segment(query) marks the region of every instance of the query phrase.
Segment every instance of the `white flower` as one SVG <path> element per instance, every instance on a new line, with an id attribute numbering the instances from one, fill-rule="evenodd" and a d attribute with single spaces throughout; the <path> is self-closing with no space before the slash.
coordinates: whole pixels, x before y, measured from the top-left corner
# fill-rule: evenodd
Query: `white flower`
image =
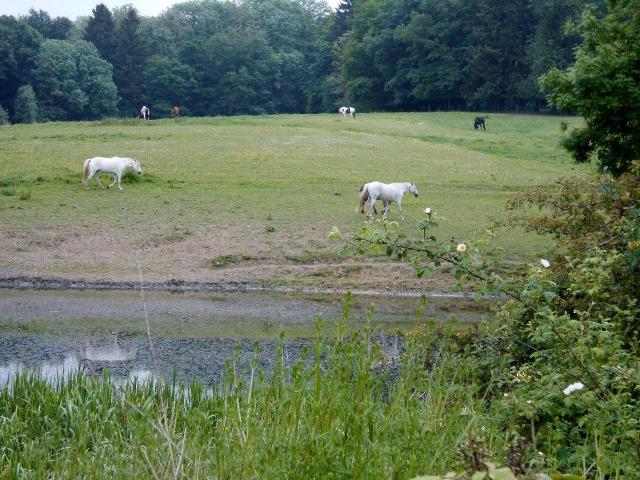
<path id="1" fill-rule="evenodd" d="M 467 248 L 465 244 L 461 243 L 462 244 L 458 244 L 456 250 L 459 252 L 463 253 L 465 252 Z"/>
<path id="2" fill-rule="evenodd" d="M 582 390 L 585 386 L 584 384 L 580 382 L 576 382 L 566 387 L 563 391 L 563 393 L 567 396 L 576 391 Z"/>
<path id="3" fill-rule="evenodd" d="M 430 215 L 432 211 L 430 207 L 426 207 L 428 208 L 425 208 L 424 213 L 428 215 Z"/>
<path id="4" fill-rule="evenodd" d="M 550 266 L 550 262 L 548 260 L 544 259 L 540 259 L 540 262 L 544 268 L 549 268 Z"/>

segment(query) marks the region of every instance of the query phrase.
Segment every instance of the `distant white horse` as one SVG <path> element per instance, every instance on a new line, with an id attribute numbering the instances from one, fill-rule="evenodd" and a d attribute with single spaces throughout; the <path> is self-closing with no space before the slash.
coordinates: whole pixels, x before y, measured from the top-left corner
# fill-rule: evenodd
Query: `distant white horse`
<path id="1" fill-rule="evenodd" d="M 131 168 L 139 174 L 143 173 L 141 168 L 139 162 L 131 158 L 119 157 L 96 157 L 85 160 L 83 168 L 83 184 L 87 190 L 89 187 L 89 180 L 95 176 L 98 184 L 103 188 L 105 187 L 100 181 L 100 173 L 110 173 L 114 177 L 113 182 L 107 188 L 111 188 L 117 181 L 118 189 L 123 190 L 120 184 L 123 171 L 127 168 Z"/>
<path id="2" fill-rule="evenodd" d="M 419 193 L 414 183 L 404 182 L 406 183 L 396 183 L 386 184 L 375 181 L 364 185 L 360 194 L 360 202 L 365 196 L 368 208 L 367 216 L 370 220 L 373 215 L 374 204 L 378 199 L 383 200 L 385 206 L 383 215 L 385 219 L 389 210 L 391 202 L 396 202 L 401 217 L 404 221 L 401 208 L 401 204 L 403 196 L 407 191 L 418 197 Z M 360 211 L 360 207 L 356 210 Z"/>
<path id="3" fill-rule="evenodd" d="M 339 108 L 339 113 L 340 113 L 344 116 L 350 115 L 353 119 L 356 115 L 356 111 L 355 107 L 350 107 L 344 106 Z"/>

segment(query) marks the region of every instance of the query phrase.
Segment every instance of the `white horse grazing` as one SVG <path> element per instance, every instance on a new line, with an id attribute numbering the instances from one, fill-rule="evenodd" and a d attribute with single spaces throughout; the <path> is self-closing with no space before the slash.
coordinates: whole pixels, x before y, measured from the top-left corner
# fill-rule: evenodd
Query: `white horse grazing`
<path id="1" fill-rule="evenodd" d="M 389 210 L 391 202 L 396 202 L 402 220 L 404 220 L 401 208 L 401 204 L 403 196 L 407 191 L 418 197 L 419 193 L 414 183 L 404 182 L 406 183 L 396 183 L 386 184 L 375 181 L 364 185 L 360 194 L 361 203 L 364 197 L 367 197 L 367 201 L 368 210 L 367 215 L 370 220 L 373 215 L 374 204 L 379 199 L 383 200 L 385 206 L 383 216 L 385 219 Z"/>
<path id="2" fill-rule="evenodd" d="M 100 173 L 110 173 L 114 177 L 113 181 L 107 188 L 111 188 L 117 181 L 118 189 L 123 190 L 120 184 L 123 171 L 127 168 L 131 168 L 139 174 L 143 173 L 138 161 L 131 158 L 119 157 L 96 157 L 85 160 L 83 170 L 83 184 L 87 190 L 89 187 L 89 180 L 95 175 L 98 184 L 103 188 L 105 187 L 100 181 Z"/>
<path id="3" fill-rule="evenodd" d="M 344 106 L 339 108 L 339 113 L 340 113 L 344 116 L 350 115 L 354 119 L 356 115 L 356 109 L 353 107 L 351 107 Z"/>

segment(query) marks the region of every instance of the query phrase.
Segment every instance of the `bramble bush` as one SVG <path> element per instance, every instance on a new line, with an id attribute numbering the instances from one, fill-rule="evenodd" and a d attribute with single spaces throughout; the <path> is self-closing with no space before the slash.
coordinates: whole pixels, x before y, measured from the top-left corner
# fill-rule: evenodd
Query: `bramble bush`
<path id="1" fill-rule="evenodd" d="M 416 222 L 417 236 L 410 237 L 400 232 L 396 223 L 383 220 L 370 222 L 356 232 L 343 234 L 334 229 L 331 236 L 345 240 L 348 247 L 360 252 L 368 250 L 383 251 L 389 256 L 412 263 L 418 277 L 442 264 L 450 264 L 459 281 L 472 279 L 479 293 L 499 295 L 502 304 L 491 327 L 464 347 L 463 354 L 476 360 L 480 372 L 476 380 L 485 385 L 486 398 L 508 434 L 527 439 L 527 472 L 546 469 L 577 473 L 589 478 L 639 478 L 640 426 L 640 333 L 640 164 L 635 163 L 629 172 L 616 178 L 604 175 L 561 180 L 554 191 L 531 191 L 518 195 L 508 206 L 512 213 L 507 222 L 496 227 L 521 227 L 545 235 L 553 235 L 556 239 L 553 256 L 528 266 L 523 275 L 510 276 L 501 272 L 491 241 L 472 244 L 457 240 L 439 241 L 432 232 L 438 221 L 438 214 L 426 209 L 425 218 Z"/>

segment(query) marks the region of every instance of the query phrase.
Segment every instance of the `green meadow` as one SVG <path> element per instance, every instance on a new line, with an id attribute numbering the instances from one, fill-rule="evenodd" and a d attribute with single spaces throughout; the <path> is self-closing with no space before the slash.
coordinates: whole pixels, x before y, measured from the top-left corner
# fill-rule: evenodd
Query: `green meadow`
<path id="1" fill-rule="evenodd" d="M 559 145 L 561 121 L 574 126 L 581 120 L 573 117 L 489 114 L 486 132 L 473 130 L 474 113 L 450 113 L 390 113 L 360 114 L 355 120 L 334 115 L 288 115 L 166 119 L 146 122 L 138 120 L 107 120 L 100 122 L 73 122 L 4 126 L 0 130 L 0 221 L 3 274 L 35 274 L 59 276 L 137 278 L 134 259 L 138 259 L 149 277 L 206 280 L 226 272 L 228 279 L 273 281 L 288 283 L 325 281 L 335 271 L 331 268 L 298 275 L 299 266 L 348 261 L 339 256 L 340 245 L 326 238 L 333 225 L 344 231 L 356 230 L 366 218 L 356 211 L 359 187 L 367 181 L 416 182 L 421 196 L 404 196 L 403 209 L 406 219 L 401 228 L 409 229 L 429 206 L 443 218 L 437 234 L 468 242 L 480 238 L 495 219 L 505 218 L 505 202 L 516 192 L 532 187 L 545 188 L 562 176 L 584 173 L 589 167 L 575 165 Z M 81 185 L 83 160 L 95 156 L 129 156 L 140 160 L 145 175 L 123 180 L 124 191 L 98 189 L 93 181 L 88 192 Z M 545 240 L 511 229 L 496 235 L 508 261 L 525 262 L 545 251 Z M 400 220 L 395 205 L 391 207 L 391 219 Z M 352 271 L 343 271 L 343 281 Z"/>

